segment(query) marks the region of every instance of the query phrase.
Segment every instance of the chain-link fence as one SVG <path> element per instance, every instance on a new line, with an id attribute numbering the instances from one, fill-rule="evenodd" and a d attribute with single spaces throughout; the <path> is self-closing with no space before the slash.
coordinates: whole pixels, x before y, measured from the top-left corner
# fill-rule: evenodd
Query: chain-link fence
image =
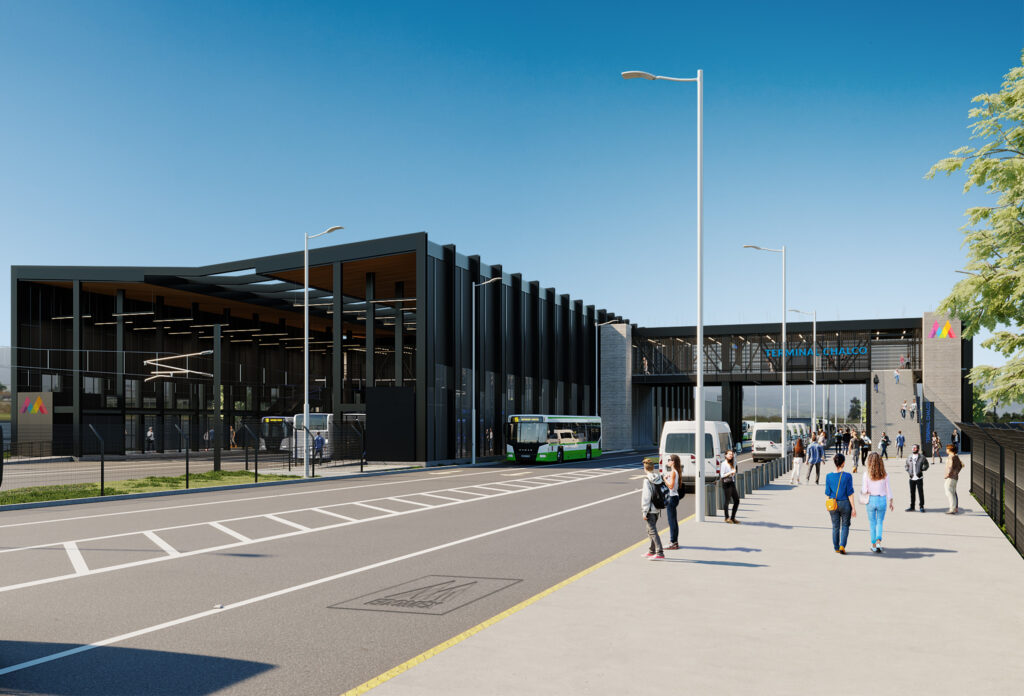
<path id="1" fill-rule="evenodd" d="M 1020 553 L 1024 556 L 1024 427 L 1002 424 L 981 424 L 959 423 L 959 427 L 972 439 L 971 492 L 990 516 L 1003 530 Z"/>

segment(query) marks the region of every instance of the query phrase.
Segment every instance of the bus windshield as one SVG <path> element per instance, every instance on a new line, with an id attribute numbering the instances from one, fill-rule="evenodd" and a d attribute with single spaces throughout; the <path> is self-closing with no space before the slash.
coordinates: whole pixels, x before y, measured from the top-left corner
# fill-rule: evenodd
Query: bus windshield
<path id="1" fill-rule="evenodd" d="M 274 438 L 281 439 L 290 437 L 292 427 L 290 423 L 283 418 L 264 418 L 261 424 L 261 436 L 265 438 Z"/>
<path id="2" fill-rule="evenodd" d="M 542 443 L 546 443 L 548 439 L 548 425 L 543 422 L 520 422 L 512 424 L 511 435 L 511 442 L 535 444 Z"/>
<path id="3" fill-rule="evenodd" d="M 313 431 L 318 430 L 326 430 L 328 427 L 328 418 L 330 414 L 318 414 L 314 413 L 310 415 L 309 426 L 309 430 Z M 294 420 L 296 428 L 301 428 L 303 421 L 303 414 L 297 414 Z"/>

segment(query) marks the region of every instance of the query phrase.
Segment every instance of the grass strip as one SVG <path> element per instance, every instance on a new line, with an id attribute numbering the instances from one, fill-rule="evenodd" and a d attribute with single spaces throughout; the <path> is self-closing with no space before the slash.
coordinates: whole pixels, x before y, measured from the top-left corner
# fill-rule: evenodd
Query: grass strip
<path id="1" fill-rule="evenodd" d="M 73 484 L 29 487 L 0 491 L 0 505 L 4 505 L 101 496 L 99 482 Z M 180 476 L 158 476 L 107 482 L 105 486 L 105 495 L 119 495 L 185 489 L 185 476 Z M 190 488 L 201 488 L 252 483 L 254 479 L 253 471 L 222 471 L 191 473 L 189 479 Z M 259 478 L 260 482 L 300 478 L 297 476 L 261 474 Z"/>

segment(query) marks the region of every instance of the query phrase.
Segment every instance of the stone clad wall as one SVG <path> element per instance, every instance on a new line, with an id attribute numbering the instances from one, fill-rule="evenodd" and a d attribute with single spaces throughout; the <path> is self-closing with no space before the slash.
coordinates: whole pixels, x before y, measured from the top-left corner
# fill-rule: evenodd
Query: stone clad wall
<path id="1" fill-rule="evenodd" d="M 627 324 L 609 324 L 599 328 L 600 332 L 600 415 L 602 419 L 602 445 L 605 450 L 618 450 L 631 448 L 633 444 L 632 427 L 632 367 L 631 363 L 632 341 L 632 327 Z"/>
<path id="2" fill-rule="evenodd" d="M 922 322 L 922 378 L 924 399 L 934 403 L 934 427 L 944 445 L 949 443 L 954 423 L 962 420 L 961 328 L 961 322 L 941 314 L 925 313 Z M 948 319 L 955 338 L 939 338 Z M 927 432 L 925 443 L 926 455 L 931 457 L 931 450 Z M 930 337 L 937 323 L 936 338 Z"/>

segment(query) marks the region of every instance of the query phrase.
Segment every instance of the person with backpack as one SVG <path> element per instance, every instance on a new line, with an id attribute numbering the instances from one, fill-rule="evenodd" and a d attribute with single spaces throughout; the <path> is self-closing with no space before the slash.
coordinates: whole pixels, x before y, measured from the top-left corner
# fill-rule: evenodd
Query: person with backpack
<path id="1" fill-rule="evenodd" d="M 735 524 L 740 524 L 736 519 L 736 514 L 740 500 L 736 482 L 738 471 L 734 462 L 734 451 L 730 449 L 726 453 L 725 461 L 721 464 L 720 475 L 720 479 L 724 495 L 723 510 L 725 517 L 725 522 Z M 730 518 L 728 507 L 730 502 L 732 502 L 732 513 Z"/>
<path id="2" fill-rule="evenodd" d="M 876 373 L 873 378 L 874 392 L 878 394 L 880 380 L 877 373 Z"/>
<path id="3" fill-rule="evenodd" d="M 846 554 L 845 549 L 848 539 L 851 518 L 856 517 L 856 508 L 854 502 L 854 487 L 852 474 L 843 471 L 845 457 L 841 454 L 836 454 L 833 459 L 837 471 L 827 474 L 825 484 L 826 506 L 832 522 L 832 536 L 835 553 Z"/>
<path id="4" fill-rule="evenodd" d="M 667 472 L 665 483 L 668 488 L 668 496 L 666 504 L 670 537 L 670 543 L 667 549 L 676 551 L 679 547 L 678 543 L 679 527 L 677 513 L 678 506 L 684 492 L 681 478 L 682 474 L 681 461 L 678 455 L 672 454 L 670 458 L 670 466 Z"/>
<path id="5" fill-rule="evenodd" d="M 862 432 L 861 441 L 861 453 L 860 462 L 866 466 L 867 457 L 871 452 L 871 448 L 872 442 L 866 429 Z"/>
<path id="6" fill-rule="evenodd" d="M 818 486 L 820 477 L 820 466 L 825 456 L 824 439 L 824 434 L 820 440 L 811 444 L 808 449 L 807 483 L 809 481 L 812 469 L 814 470 L 816 480 L 815 482 Z"/>
<path id="7" fill-rule="evenodd" d="M 649 536 L 651 540 L 649 550 L 643 557 L 654 560 L 665 559 L 664 551 L 657 527 L 660 510 L 664 509 L 666 505 L 667 491 L 661 476 L 655 469 L 656 459 L 645 459 L 643 464 L 646 475 L 642 486 L 642 512 Z"/>
<path id="8" fill-rule="evenodd" d="M 879 444 L 880 455 L 886 459 L 888 459 L 887 449 L 891 441 L 887 434 L 883 431 Z"/>

